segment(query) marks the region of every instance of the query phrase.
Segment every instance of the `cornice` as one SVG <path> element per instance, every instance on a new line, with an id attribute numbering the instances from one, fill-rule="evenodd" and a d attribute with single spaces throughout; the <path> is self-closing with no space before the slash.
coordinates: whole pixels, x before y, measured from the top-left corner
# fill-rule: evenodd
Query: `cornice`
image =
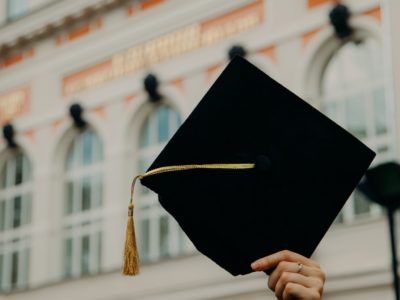
<path id="1" fill-rule="evenodd" d="M 61 0 L 49 5 L 18 21 L 16 21 L 0 28 L 0 59 L 3 58 L 17 50 L 25 48 L 53 36 L 59 32 L 70 28 L 83 21 L 88 21 L 100 15 L 102 15 L 133 1 L 131 0 L 89 0 L 71 1 Z"/>

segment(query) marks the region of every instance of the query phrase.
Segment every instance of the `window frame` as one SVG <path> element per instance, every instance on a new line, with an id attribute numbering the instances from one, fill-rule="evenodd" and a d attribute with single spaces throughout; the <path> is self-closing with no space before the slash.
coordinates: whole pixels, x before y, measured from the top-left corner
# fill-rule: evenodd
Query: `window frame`
<path id="1" fill-rule="evenodd" d="M 0 273 L 5 276 L 0 276 L 0 291 L 9 292 L 13 290 L 23 289 L 27 287 L 29 282 L 31 243 L 32 227 L 32 210 L 33 183 L 32 172 L 32 165 L 26 153 L 21 149 L 7 150 L 4 160 L 0 168 L 0 177 L 6 176 L 4 182 L 1 177 L 0 181 L 6 183 L 0 186 L 1 195 L 0 200 L 0 207 L 3 206 L 4 222 L 0 232 L 0 255 L 2 258 L 2 264 Z M 19 223 L 17 227 L 12 224 L 15 212 L 14 202 L 16 197 L 21 197 Z M 12 262 L 14 258 L 16 254 L 17 263 L 16 276 L 16 282 L 12 283 L 12 277 L 13 269 Z M 16 176 L 17 168 L 17 158 L 21 158 L 21 181 L 17 182 Z M 28 196 L 29 201 L 22 200 Z"/>
<path id="2" fill-rule="evenodd" d="M 142 263 L 150 263 L 173 257 L 184 255 L 194 250 L 194 248 L 190 241 L 183 232 L 176 221 L 162 208 L 158 201 L 157 196 L 146 188 L 139 185 L 135 192 L 137 194 L 135 208 L 135 221 L 137 228 L 138 244 Z M 142 121 L 139 128 L 138 137 L 136 162 L 138 173 L 143 173 L 164 147 L 173 134 L 178 128 L 182 121 L 181 113 L 173 106 L 167 103 L 162 103 L 153 107 Z M 169 131 L 164 141 L 159 135 L 159 123 L 158 114 L 163 109 L 167 109 Z M 167 242 L 167 249 L 165 253 L 161 253 L 160 240 L 160 223 L 163 217 L 167 218 L 168 229 L 168 233 L 165 238 Z M 148 222 L 149 230 L 149 235 L 147 238 L 143 236 L 143 222 Z M 149 252 L 145 252 L 144 240 L 148 241 L 148 248 Z M 148 139 L 144 139 L 143 136 L 147 129 Z M 141 163 L 146 160 L 146 163 Z"/>
<path id="3" fill-rule="evenodd" d="M 394 155 L 395 147 L 393 139 L 393 121 L 390 114 L 391 100 L 388 94 L 388 75 L 385 68 L 382 68 L 383 75 L 379 78 L 370 78 L 370 82 L 363 84 L 363 90 L 358 86 L 352 88 L 345 91 L 339 91 L 333 95 L 326 96 L 323 91 L 324 77 L 329 65 L 336 54 L 343 49 L 342 47 L 350 43 L 362 40 L 363 41 L 370 39 L 374 40 L 380 46 L 383 62 L 383 47 L 380 40 L 373 36 L 361 31 L 355 33 L 354 39 L 336 45 L 327 59 L 321 71 L 319 86 L 319 98 L 322 111 L 326 113 L 322 108 L 328 104 L 335 103 L 340 111 L 335 114 L 339 117 L 333 119 L 345 128 L 347 124 L 343 124 L 346 117 L 345 105 L 349 99 L 349 95 L 360 95 L 365 109 L 366 138 L 362 140 L 375 150 L 385 144 L 389 150 L 385 157 L 378 154 L 372 165 L 376 165 L 378 163 L 386 160 Z M 351 224 L 359 221 L 375 219 L 382 215 L 382 208 L 378 205 L 374 203 L 369 203 L 370 209 L 368 213 L 356 214 L 355 207 L 354 193 L 361 193 L 355 190 L 346 203 L 336 221 L 336 224 Z M 382 137 L 375 133 L 375 115 L 373 111 L 374 103 L 374 97 L 373 93 L 377 91 L 381 87 L 385 95 L 385 114 L 387 131 Z"/>
<path id="4" fill-rule="evenodd" d="M 89 127 L 76 133 L 69 143 L 65 154 L 63 167 L 64 173 L 62 182 L 64 191 L 60 214 L 62 215 L 62 219 L 61 258 L 62 278 L 77 278 L 82 276 L 96 274 L 101 272 L 103 260 L 101 256 L 104 237 L 103 223 L 104 205 L 104 167 L 105 163 L 104 156 L 104 144 L 99 134 L 93 128 Z M 82 203 L 83 181 L 89 178 L 90 186 L 90 205 L 89 209 L 82 209 Z M 82 261 L 83 250 L 82 249 L 82 239 L 86 237 L 89 239 L 89 260 L 87 272 L 83 272 Z M 84 163 L 85 157 L 84 148 L 87 137 L 85 135 L 90 136 L 91 145 L 90 160 L 89 164 Z M 68 201 L 68 192 L 67 187 L 69 183 L 72 183 L 72 197 L 73 208 L 70 213 L 66 212 L 66 208 Z M 69 238 L 72 242 L 72 254 L 70 258 L 67 257 L 66 244 Z M 95 181 L 99 183 L 97 190 L 93 182 Z M 68 260 L 71 264 L 70 268 L 66 265 Z M 94 207 L 92 199 L 97 200 Z M 76 209 L 81 203 L 81 209 Z M 69 268 L 72 272 L 68 272 Z"/>

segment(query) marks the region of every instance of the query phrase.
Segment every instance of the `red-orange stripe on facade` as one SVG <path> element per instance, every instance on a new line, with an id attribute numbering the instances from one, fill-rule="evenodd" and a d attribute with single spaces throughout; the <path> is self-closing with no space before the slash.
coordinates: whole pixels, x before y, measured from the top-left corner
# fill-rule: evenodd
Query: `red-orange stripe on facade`
<path id="1" fill-rule="evenodd" d="M 79 84 L 81 78 L 83 81 L 88 75 L 93 74 L 99 72 L 107 72 L 107 70 L 109 70 L 112 65 L 112 60 L 110 59 L 98 64 L 93 66 L 89 68 L 67 76 L 63 78 L 63 95 L 65 96 L 69 94 L 69 90 L 68 92 L 65 87 L 69 85 L 69 83 L 74 83 Z"/>
<path id="2" fill-rule="evenodd" d="M 133 6 L 129 6 L 126 10 L 126 14 L 127 16 L 131 16 L 134 15 L 135 11 L 134 7 Z"/>
<path id="3" fill-rule="evenodd" d="M 74 39 L 80 38 L 90 33 L 90 28 L 89 24 L 84 24 L 86 25 L 80 26 L 80 27 L 73 30 L 68 33 L 68 40 L 71 41 L 76 40 Z"/>
<path id="4" fill-rule="evenodd" d="M 217 73 L 221 68 L 221 65 L 219 64 L 212 66 L 207 69 L 206 74 L 206 78 L 207 82 L 209 82 L 214 78 Z"/>
<path id="5" fill-rule="evenodd" d="M 29 129 L 31 130 L 28 130 L 24 132 L 23 133 L 24 136 L 32 142 L 36 141 L 35 140 L 35 133 L 33 129 Z"/>
<path id="6" fill-rule="evenodd" d="M 140 9 L 142 10 L 146 10 L 154 7 L 161 4 L 166 1 L 164 0 L 145 0 L 140 3 Z"/>
<path id="7" fill-rule="evenodd" d="M 23 55 L 20 53 L 9 56 L 10 57 L 5 58 L 3 63 L 4 67 L 9 67 L 23 61 Z"/>
<path id="8" fill-rule="evenodd" d="M 98 115 L 103 119 L 107 118 L 106 117 L 106 111 L 104 106 L 102 105 L 95 107 L 93 110 L 94 113 Z"/>
<path id="9" fill-rule="evenodd" d="M 219 26 L 227 24 L 231 20 L 239 19 L 239 18 L 248 14 L 256 14 L 260 21 L 261 22 L 265 21 L 265 18 L 263 10 L 263 0 L 257 0 L 250 4 L 240 8 L 234 10 L 216 18 L 206 21 L 201 23 L 201 30 L 206 31 L 211 28 L 215 28 Z"/>
<path id="10" fill-rule="evenodd" d="M 382 20 L 382 16 L 381 7 L 379 6 L 365 12 L 364 15 L 367 16 L 375 18 L 377 21 L 381 22 Z"/>
<path id="11" fill-rule="evenodd" d="M 332 0 L 308 0 L 308 4 L 307 4 L 309 9 L 311 9 L 315 7 L 320 5 L 335 2 Z"/>
<path id="12" fill-rule="evenodd" d="M 171 80 L 171 84 L 176 87 L 176 88 L 182 92 L 186 91 L 185 90 L 184 86 L 184 82 L 183 79 L 177 79 L 172 81 Z"/>
<path id="13" fill-rule="evenodd" d="M 263 48 L 257 51 L 260 54 L 265 56 L 269 58 L 275 63 L 277 62 L 276 50 L 276 46 L 273 45 L 265 48 Z"/>
<path id="14" fill-rule="evenodd" d="M 131 95 L 127 95 L 124 99 L 124 111 L 126 111 L 126 108 L 130 107 L 130 106 L 133 102 L 136 97 L 136 95 L 134 94 L 129 94 Z"/>
<path id="15" fill-rule="evenodd" d="M 313 30 L 312 30 L 304 34 L 303 33 L 302 40 L 302 47 L 303 49 L 306 48 L 309 43 L 318 33 L 322 29 L 318 28 Z"/>
<path id="16" fill-rule="evenodd" d="M 54 120 L 51 124 L 52 129 L 52 133 L 55 134 L 56 134 L 58 130 L 62 124 L 64 122 L 65 118 L 61 118 L 61 119 Z"/>

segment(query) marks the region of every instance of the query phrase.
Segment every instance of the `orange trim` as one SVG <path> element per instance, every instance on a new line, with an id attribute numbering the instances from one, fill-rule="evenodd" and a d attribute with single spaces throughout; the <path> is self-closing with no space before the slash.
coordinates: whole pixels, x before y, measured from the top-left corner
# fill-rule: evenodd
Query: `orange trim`
<path id="1" fill-rule="evenodd" d="M 57 35 L 55 41 L 56 46 L 59 46 L 63 44 L 63 37 L 60 33 L 60 35 Z"/>
<path id="2" fill-rule="evenodd" d="M 135 94 L 129 94 L 131 95 L 127 95 L 124 99 L 124 107 L 127 108 L 132 104 L 136 96 Z"/>
<path id="3" fill-rule="evenodd" d="M 135 11 L 134 7 L 132 6 L 128 7 L 126 10 L 126 14 L 127 16 L 131 16 L 134 15 Z"/>
<path id="4" fill-rule="evenodd" d="M 330 0 L 308 0 L 308 4 L 307 4 L 309 9 L 311 9 L 315 7 L 323 4 L 331 3 L 334 1 Z"/>
<path id="5" fill-rule="evenodd" d="M 25 57 L 29 58 L 34 56 L 34 48 L 30 48 L 30 50 L 29 48 L 25 54 Z"/>
<path id="6" fill-rule="evenodd" d="M 96 19 L 94 23 L 94 27 L 97 29 L 102 29 L 103 27 L 103 23 L 102 19 Z"/>
<path id="7" fill-rule="evenodd" d="M 234 20 L 244 16 L 255 13 L 262 23 L 265 19 L 263 9 L 263 0 L 259 0 L 255 1 L 255 2 L 240 8 L 227 13 L 219 17 L 206 21 L 201 24 L 201 30 L 204 31 L 226 25 L 230 20 Z"/>
<path id="8" fill-rule="evenodd" d="M 272 60 L 275 64 L 277 61 L 276 50 L 276 46 L 273 45 L 266 48 L 261 49 L 257 52 L 260 53 L 262 55 L 266 56 Z"/>
<path id="9" fill-rule="evenodd" d="M 104 106 L 102 105 L 99 106 L 94 108 L 93 111 L 94 113 L 98 115 L 103 119 L 107 118 L 106 117 L 106 111 Z"/>
<path id="10" fill-rule="evenodd" d="M 171 80 L 171 84 L 176 87 L 176 88 L 182 92 L 186 91 L 185 90 L 184 86 L 184 82 L 183 79 L 177 79 L 172 81 Z"/>
<path id="11" fill-rule="evenodd" d="M 321 29 L 319 28 L 312 30 L 304 34 L 303 33 L 302 40 L 302 48 L 305 49 L 311 40 L 319 33 Z"/>
<path id="12" fill-rule="evenodd" d="M 382 16 L 381 7 L 379 6 L 377 7 L 365 12 L 364 15 L 367 16 L 375 18 L 378 22 L 381 22 L 382 20 Z"/>
<path id="13" fill-rule="evenodd" d="M 214 80 L 214 78 L 218 71 L 220 71 L 221 67 L 221 65 L 219 64 L 212 66 L 207 69 L 206 74 L 206 78 L 207 82 L 210 82 L 213 78 Z"/>
<path id="14" fill-rule="evenodd" d="M 255 27 L 261 24 L 263 18 L 264 7 L 263 0 L 253 0 L 250 4 L 218 17 L 201 23 L 195 23 L 176 31 L 173 31 L 121 52 L 117 53 L 107 60 L 83 70 L 68 75 L 63 78 L 63 96 L 70 95 L 88 89 L 94 88 L 107 82 L 121 77 L 153 64 L 182 55 L 199 48 L 208 46 L 229 38 L 234 35 L 242 33 Z M 186 47 L 180 47 L 177 43 L 181 42 L 182 38 L 187 38 L 188 41 Z"/>
<path id="15" fill-rule="evenodd" d="M 68 34 L 68 39 L 69 41 L 73 41 L 74 40 L 82 37 L 90 33 L 90 28 L 88 24 L 85 24 L 75 29 L 70 31 Z"/>
<path id="16" fill-rule="evenodd" d="M 23 131 L 23 135 L 27 138 L 32 142 L 36 141 L 35 140 L 35 134 L 34 130 L 30 129 L 31 130 L 28 130 L 24 132 Z"/>
<path id="17" fill-rule="evenodd" d="M 60 119 L 58 119 L 52 122 L 51 126 L 53 130 L 54 134 L 56 132 L 64 121 L 64 119 L 62 118 Z"/>
<path id="18" fill-rule="evenodd" d="M 23 88 L 16 89 L 0 95 L 0 121 L 9 121 L 16 117 L 20 116 L 29 112 L 30 111 L 31 91 L 29 87 L 21 87 Z"/>
<path id="19" fill-rule="evenodd" d="M 67 90 L 68 86 L 71 84 L 79 84 L 79 79 L 84 79 L 92 74 L 97 74 L 101 72 L 105 72 L 111 68 L 112 64 L 112 60 L 110 59 L 98 64 L 94 66 L 84 70 L 64 77 L 63 82 L 63 96 L 70 94 Z"/>
<path id="20" fill-rule="evenodd" d="M 19 54 L 15 54 L 8 57 L 4 60 L 4 65 L 5 67 L 9 67 L 15 64 L 19 63 L 23 61 L 23 56 L 20 52 Z"/>
<path id="21" fill-rule="evenodd" d="M 140 4 L 140 9 L 142 10 L 146 10 L 163 3 L 166 0 L 143 0 Z"/>

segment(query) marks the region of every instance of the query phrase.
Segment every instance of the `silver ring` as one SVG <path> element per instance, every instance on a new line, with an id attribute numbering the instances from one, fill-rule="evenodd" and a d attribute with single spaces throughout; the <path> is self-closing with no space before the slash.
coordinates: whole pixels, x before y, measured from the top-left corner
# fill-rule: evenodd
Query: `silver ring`
<path id="1" fill-rule="evenodd" d="M 303 268 L 303 264 L 301 263 L 297 263 L 298 267 L 297 273 L 300 273 Z"/>

